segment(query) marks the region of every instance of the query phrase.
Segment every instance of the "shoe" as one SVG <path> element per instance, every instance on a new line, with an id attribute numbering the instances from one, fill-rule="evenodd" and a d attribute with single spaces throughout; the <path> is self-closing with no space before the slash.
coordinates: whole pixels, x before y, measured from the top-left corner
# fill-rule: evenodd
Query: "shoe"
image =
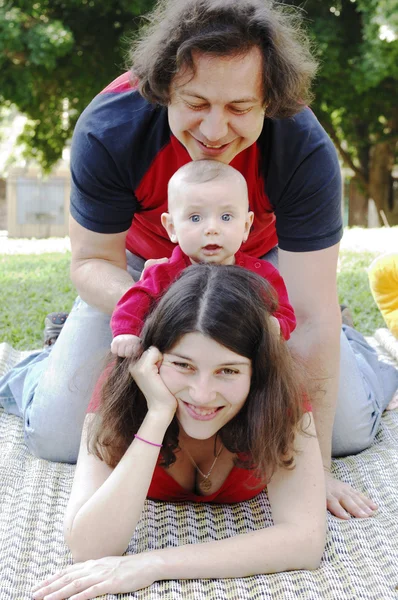
<path id="1" fill-rule="evenodd" d="M 341 315 L 342 319 L 342 323 L 351 327 L 354 328 L 354 324 L 352 315 L 350 309 L 345 305 L 340 305 Z"/>
<path id="2" fill-rule="evenodd" d="M 48 314 L 45 318 L 44 337 L 44 346 L 51 346 L 54 344 L 58 337 L 67 318 L 69 313 L 61 312 L 53 312 Z"/>

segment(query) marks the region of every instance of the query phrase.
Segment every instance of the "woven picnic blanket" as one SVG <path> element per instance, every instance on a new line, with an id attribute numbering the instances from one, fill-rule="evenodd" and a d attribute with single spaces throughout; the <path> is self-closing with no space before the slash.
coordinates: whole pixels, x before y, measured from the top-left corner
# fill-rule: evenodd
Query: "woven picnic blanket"
<path id="1" fill-rule="evenodd" d="M 181 580 L 158 582 L 143 590 L 134 593 L 107 597 L 146 600 L 356 600 L 360 599 L 397 600 L 398 566 L 398 411 L 389 411 L 384 414 L 374 445 L 359 455 L 333 461 L 333 471 L 337 476 L 372 497 L 380 507 L 373 518 L 342 521 L 328 514 L 327 543 L 320 568 L 315 571 L 300 571 L 222 580 Z M 63 540 L 62 525 L 74 474 L 74 466 L 49 462 L 32 457 L 26 450 L 20 418 L 6 414 L 0 410 L 0 600 L 26 600 L 31 598 L 31 589 L 35 583 L 72 562 L 71 556 Z M 258 529 L 272 523 L 270 509 L 266 493 L 262 493 L 253 500 L 232 505 L 176 504 L 147 501 L 135 534 L 129 546 L 129 552 L 141 552 L 152 549 L 215 540 Z M 27 354 L 15 351 L 8 344 L 0 344 L 0 375 Z M 377 350 L 391 357 L 395 352 L 388 352 L 382 345 L 386 334 L 371 339 Z M 396 353 L 397 344 L 386 335 Z"/>

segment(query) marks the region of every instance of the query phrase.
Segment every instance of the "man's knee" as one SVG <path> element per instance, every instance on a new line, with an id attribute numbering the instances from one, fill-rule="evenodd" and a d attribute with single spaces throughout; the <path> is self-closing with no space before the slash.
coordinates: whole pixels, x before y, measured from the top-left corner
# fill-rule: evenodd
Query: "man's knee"
<path id="1" fill-rule="evenodd" d="M 334 425 L 332 440 L 332 456 L 335 458 L 358 454 L 371 446 L 377 433 L 380 422 L 381 415 L 374 413 L 373 420 L 361 425 L 357 422 L 348 422 L 342 423 L 338 418 Z"/>
<path id="2" fill-rule="evenodd" d="M 69 431 L 67 436 L 64 432 L 60 432 L 56 430 L 50 431 L 46 429 L 34 429 L 27 427 L 25 430 L 25 441 L 30 453 L 38 458 L 54 462 L 58 462 L 75 464 L 77 460 L 81 434 L 79 430 L 73 431 Z"/>
<path id="3" fill-rule="evenodd" d="M 370 447 L 374 439 L 369 439 L 369 437 L 365 437 L 362 439 L 356 439 L 354 440 L 349 438 L 333 440 L 332 447 L 332 458 L 338 458 L 357 454 Z"/>

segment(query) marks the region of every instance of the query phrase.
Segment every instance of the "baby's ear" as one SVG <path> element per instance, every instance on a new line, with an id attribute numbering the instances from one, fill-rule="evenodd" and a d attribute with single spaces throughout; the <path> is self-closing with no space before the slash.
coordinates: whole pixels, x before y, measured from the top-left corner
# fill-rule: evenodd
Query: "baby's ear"
<path id="1" fill-rule="evenodd" d="M 251 228 L 253 223 L 254 217 L 254 213 L 251 211 L 249 211 L 247 216 L 245 225 L 245 229 L 243 238 L 243 242 L 246 242 L 250 233 Z"/>
<path id="2" fill-rule="evenodd" d="M 280 334 L 280 324 L 279 320 L 275 317 L 271 315 L 269 318 L 270 320 L 271 331 L 276 334 L 279 338 Z"/>
<path id="3" fill-rule="evenodd" d="M 169 213 L 165 212 L 167 213 L 162 213 L 161 218 L 161 222 L 163 226 L 166 230 L 170 239 L 173 243 L 178 243 L 177 235 L 176 235 L 172 217 Z"/>

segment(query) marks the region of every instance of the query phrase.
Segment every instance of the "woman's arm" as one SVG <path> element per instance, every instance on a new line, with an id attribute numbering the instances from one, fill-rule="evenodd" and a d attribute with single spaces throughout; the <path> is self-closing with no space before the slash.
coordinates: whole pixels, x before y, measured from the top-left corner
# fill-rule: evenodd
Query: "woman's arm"
<path id="1" fill-rule="evenodd" d="M 314 569 L 318 567 L 324 550 L 326 530 L 326 515 L 325 484 L 320 452 L 311 413 L 307 413 L 303 419 L 309 426 L 304 429 L 310 435 L 298 434 L 296 440 L 297 452 L 294 470 L 277 469 L 268 486 L 268 494 L 271 505 L 274 526 L 222 540 L 201 544 L 188 545 L 151 552 L 162 561 L 161 569 L 154 579 L 215 578 L 242 577 L 253 575 L 300 569 Z"/>
<path id="2" fill-rule="evenodd" d="M 72 491 L 65 516 L 64 525 L 65 539 L 72 553 L 74 561 L 78 562 L 110 555 L 120 555 L 124 553 L 133 534 L 141 513 L 146 496 L 159 455 L 160 448 L 134 439 L 123 457 L 115 469 L 111 469 L 106 463 L 87 451 L 87 425 L 94 415 L 87 415 L 85 423 Z M 148 413 L 138 433 L 139 436 L 160 445 L 170 421 L 161 415 Z"/>
<path id="3" fill-rule="evenodd" d="M 241 577 L 299 569 L 316 569 L 319 565 L 325 543 L 326 520 L 325 484 L 319 447 L 311 414 L 306 414 L 303 419 L 309 424 L 306 430 L 309 435 L 299 434 L 296 440 L 296 466 L 294 470 L 278 469 L 268 486 L 268 493 L 271 504 L 274 526 L 222 540 L 145 552 L 137 555 L 119 557 L 111 556 L 102 559 L 73 565 L 36 586 L 33 591 L 35 600 L 54 593 L 54 600 L 67 599 L 73 592 L 79 600 L 85 600 L 109 593 L 117 594 L 139 590 L 158 580 L 176 579 L 217 578 Z"/>
<path id="4" fill-rule="evenodd" d="M 136 438 L 131 433 L 132 442 L 116 467 L 112 470 L 96 456 L 88 453 L 87 446 L 87 431 L 88 419 L 97 417 L 87 416 L 83 432 L 80 450 L 72 492 L 65 519 L 64 530 L 66 540 L 71 550 L 75 562 L 112 555 L 120 555 L 124 553 L 133 534 L 143 506 L 158 458 L 161 444 L 167 429 L 174 416 L 176 408 L 176 400 L 164 384 L 159 374 L 159 366 L 163 357 L 157 348 L 152 347 L 143 353 L 139 361 L 130 367 L 130 373 L 146 398 L 148 409 L 145 419 L 137 433 L 139 437 L 152 443 L 148 443 Z"/>

